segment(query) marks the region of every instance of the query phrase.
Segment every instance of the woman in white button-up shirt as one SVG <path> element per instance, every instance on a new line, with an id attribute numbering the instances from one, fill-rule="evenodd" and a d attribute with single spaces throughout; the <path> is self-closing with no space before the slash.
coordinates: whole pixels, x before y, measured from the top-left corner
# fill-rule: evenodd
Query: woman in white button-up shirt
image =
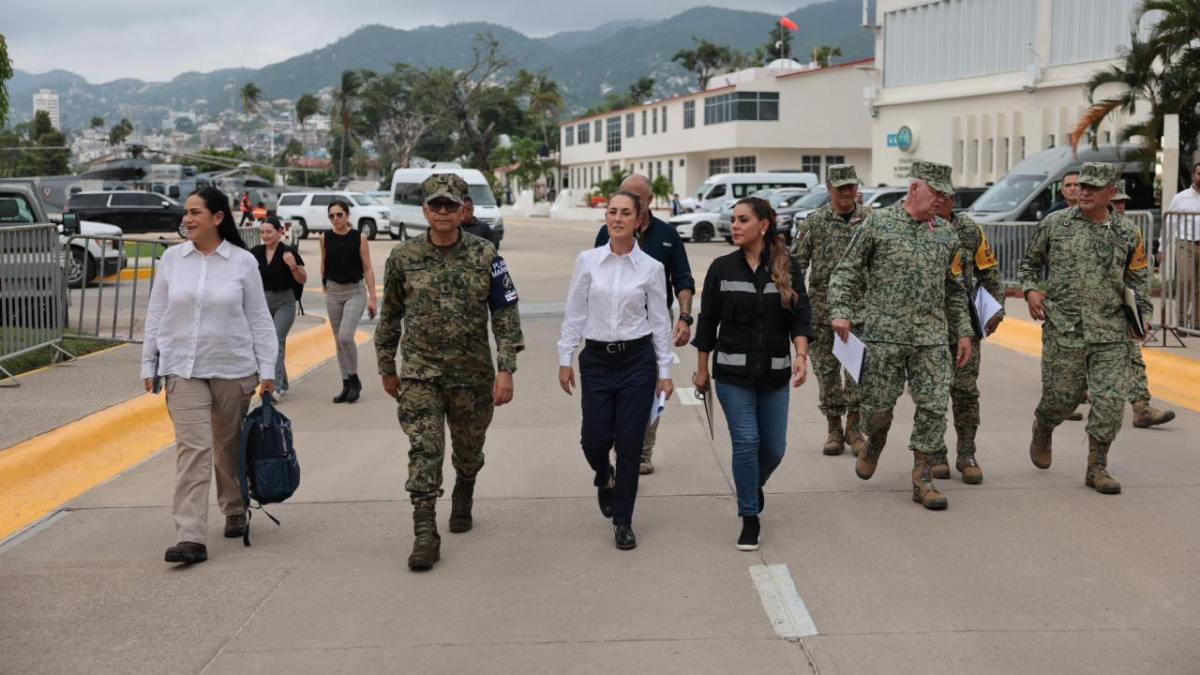
<path id="1" fill-rule="evenodd" d="M 619 192 L 610 199 L 605 220 L 611 240 L 604 246 L 582 252 L 577 257 L 558 346 L 560 387 L 570 395 L 575 384 L 572 360 L 581 340 L 585 345 L 580 355 L 583 417 L 581 439 L 584 454 L 595 475 L 600 510 L 605 517 L 612 517 L 616 547 L 625 550 L 637 547 L 631 521 L 637 491 L 643 439 L 658 394 L 671 395 L 671 327 L 667 309 L 664 265 L 642 251 L 636 242 L 641 199 L 631 192 Z M 617 458 L 615 470 L 609 463 L 609 451 L 615 447 Z"/>
<path id="2" fill-rule="evenodd" d="M 157 268 L 146 317 L 141 371 L 147 392 L 154 389 L 157 378 L 164 378 L 168 409 L 175 428 L 177 461 L 173 508 L 178 543 L 165 551 L 167 562 L 198 563 L 207 559 L 206 543 L 209 487 L 215 462 L 219 506 L 226 516 L 225 537 L 241 537 L 247 525 L 246 507 L 240 494 L 238 452 L 240 426 L 261 376 L 264 394 L 272 392 L 278 345 L 256 261 L 237 233 L 227 196 L 215 187 L 195 191 L 186 201 L 184 220 L 188 241 L 167 250 Z"/>

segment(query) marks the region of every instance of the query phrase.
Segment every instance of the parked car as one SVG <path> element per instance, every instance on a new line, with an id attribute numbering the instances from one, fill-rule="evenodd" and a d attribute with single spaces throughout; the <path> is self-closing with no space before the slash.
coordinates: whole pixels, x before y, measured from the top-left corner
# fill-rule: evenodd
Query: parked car
<path id="1" fill-rule="evenodd" d="M 729 198 L 740 199 L 760 190 L 774 188 L 790 187 L 810 189 L 820 184 L 816 174 L 811 172 L 769 172 L 765 173 L 738 173 L 718 174 L 708 177 L 700 187 L 696 195 L 701 210 L 713 211 L 724 200 Z"/>
<path id="2" fill-rule="evenodd" d="M 824 186 L 820 186 L 795 202 L 790 206 L 777 212 L 777 227 L 783 229 L 790 233 L 793 240 L 798 236 L 798 224 L 813 211 L 830 202 L 830 196 L 828 190 Z"/>
<path id="3" fill-rule="evenodd" d="M 955 212 L 968 210 L 988 188 L 984 187 L 960 188 L 955 188 L 955 204 L 954 208 Z"/>
<path id="4" fill-rule="evenodd" d="M 179 202 L 166 196 L 148 192 L 123 190 L 107 192 L 90 191 L 77 193 L 71 196 L 64 209 L 64 213 L 75 213 L 81 221 L 89 221 L 107 223 L 118 227 L 127 234 L 176 232 L 184 214 L 184 208 Z"/>
<path id="5" fill-rule="evenodd" d="M 381 232 L 390 232 L 390 208 L 376 201 L 365 193 L 341 191 L 285 192 L 279 196 L 277 214 L 280 219 L 290 222 L 301 240 L 308 237 L 310 232 L 331 230 L 332 226 L 328 218 L 328 207 L 336 198 L 350 203 L 350 224 L 372 241 Z"/>
<path id="6" fill-rule="evenodd" d="M 69 254 L 64 261 L 64 273 L 69 287 L 77 288 L 92 282 L 97 276 L 107 276 L 118 273 L 125 265 L 124 247 L 120 245 L 102 245 L 96 240 L 85 237 L 121 237 L 123 233 L 119 227 L 107 224 L 80 220 L 77 213 L 65 213 L 58 225 L 60 243 L 70 247 Z M 49 219 L 39 193 L 26 185 L 0 183 L 0 228 L 5 227 L 54 222 Z M 82 237 L 73 238 L 76 233 Z"/>
<path id="7" fill-rule="evenodd" d="M 428 230 L 428 224 L 423 215 L 423 197 L 421 185 L 424 180 L 435 173 L 453 173 L 463 178 L 468 186 L 469 193 L 474 204 L 475 217 L 490 226 L 499 241 L 503 239 L 504 225 L 499 205 L 485 176 L 478 170 L 462 168 L 459 164 L 436 163 L 432 167 L 399 169 L 394 172 L 392 183 L 392 238 L 397 239 L 407 238 L 409 229 Z"/>
<path id="8" fill-rule="evenodd" d="M 865 206 L 874 209 L 885 208 L 892 205 L 901 200 L 907 195 L 907 187 L 879 187 L 875 188 L 866 188 L 862 190 L 863 197 L 862 202 Z"/>
<path id="9" fill-rule="evenodd" d="M 677 232 L 683 241 L 693 241 L 700 243 L 711 241 L 715 235 L 716 229 L 716 224 L 719 214 L 710 212 L 690 212 L 673 216 L 667 221 Z"/>

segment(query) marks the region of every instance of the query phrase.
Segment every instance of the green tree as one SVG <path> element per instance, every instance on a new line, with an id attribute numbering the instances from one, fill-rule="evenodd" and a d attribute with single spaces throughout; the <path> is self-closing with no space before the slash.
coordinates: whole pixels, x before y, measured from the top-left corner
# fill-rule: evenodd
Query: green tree
<path id="1" fill-rule="evenodd" d="M 430 85 L 426 72 L 403 64 L 396 64 L 391 72 L 379 74 L 364 71 L 358 112 L 355 117 L 354 129 L 358 135 L 372 138 L 379 156 L 382 171 L 388 173 L 395 168 L 407 167 L 416 149 L 445 112 L 439 105 L 439 92 Z"/>
<path id="2" fill-rule="evenodd" d="M 347 143 L 351 141 L 353 136 L 352 127 L 353 116 L 358 105 L 358 100 L 361 90 L 362 76 L 358 71 L 346 70 L 341 73 L 340 86 L 334 92 L 333 112 L 339 121 L 341 130 L 337 134 L 340 139 L 339 151 L 337 155 L 338 177 L 345 177 L 345 159 L 347 155 Z"/>
<path id="3" fill-rule="evenodd" d="M 113 126 L 110 130 L 108 141 L 110 145 L 121 145 L 131 135 L 134 129 L 132 123 L 126 118 L 122 118 L 118 123 Z"/>
<path id="4" fill-rule="evenodd" d="M 657 202 L 669 200 L 674 190 L 673 186 L 666 176 L 660 173 L 651 183 L 651 191 Z"/>
<path id="5" fill-rule="evenodd" d="M 194 121 L 187 117 L 180 117 L 175 120 L 174 129 L 177 131 L 188 134 L 193 134 L 197 132 L 197 127 Z"/>
<path id="6" fill-rule="evenodd" d="M 620 190 L 621 183 L 631 174 L 623 168 L 618 168 L 610 174 L 610 176 L 599 181 L 592 186 L 596 195 L 602 196 L 605 200 L 609 199 Z"/>
<path id="7" fill-rule="evenodd" d="M 826 45 L 821 45 L 813 48 L 812 53 L 812 61 L 818 64 L 822 68 L 830 66 L 832 58 L 843 56 L 840 47 L 833 47 Z"/>
<path id="8" fill-rule="evenodd" d="M 93 116 L 90 121 L 89 127 L 95 129 L 104 127 L 105 123 L 103 118 L 99 116 Z"/>
<path id="9" fill-rule="evenodd" d="M 320 103 L 317 97 L 309 93 L 305 93 L 299 97 L 295 105 L 295 111 L 297 119 L 303 129 L 307 119 L 320 112 Z"/>
<path id="10" fill-rule="evenodd" d="M 735 59 L 734 52 L 728 46 L 715 44 L 692 36 L 695 46 L 691 49 L 680 49 L 672 57 L 672 61 L 677 62 L 686 70 L 696 74 L 700 91 L 706 89 L 712 76 L 721 70 L 729 66 Z"/>
<path id="11" fill-rule="evenodd" d="M 4 36 L 0 33 L 0 127 L 4 127 L 7 123 L 7 118 L 9 110 L 9 97 L 7 88 L 5 84 L 9 80 L 13 78 L 14 74 L 10 59 L 8 55 L 6 42 Z"/>
<path id="12" fill-rule="evenodd" d="M 654 78 L 648 77 L 641 77 L 631 85 L 629 90 L 631 99 L 637 104 L 642 103 L 654 97 L 654 90 L 656 82 Z"/>
<path id="13" fill-rule="evenodd" d="M 249 115 L 256 115 L 261 107 L 262 101 L 262 91 L 254 82 L 248 82 L 240 88 L 240 96 L 244 112 Z"/>
<path id="14" fill-rule="evenodd" d="M 31 134 L 32 138 L 37 139 L 45 135 L 50 133 L 54 130 L 53 125 L 48 113 L 45 111 L 37 111 L 34 116 Z"/>
<path id="15" fill-rule="evenodd" d="M 792 31 L 788 30 L 777 20 L 768 35 L 768 40 L 761 47 L 762 60 L 767 61 L 771 61 L 782 58 L 790 58 L 791 54 L 792 36 Z"/>

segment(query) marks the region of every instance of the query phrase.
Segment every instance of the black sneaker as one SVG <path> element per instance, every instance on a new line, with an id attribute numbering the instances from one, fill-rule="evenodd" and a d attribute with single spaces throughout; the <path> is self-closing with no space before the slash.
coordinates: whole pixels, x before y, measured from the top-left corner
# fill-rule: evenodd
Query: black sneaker
<path id="1" fill-rule="evenodd" d="M 193 542 L 180 542 L 175 545 L 170 547 L 166 550 L 164 558 L 166 562 L 173 563 L 195 564 L 203 562 L 207 560 L 206 545 Z"/>
<path id="2" fill-rule="evenodd" d="M 759 547 L 760 522 L 758 516 L 744 516 L 742 530 L 737 542 L 737 549 L 743 551 L 756 551 Z"/>
<path id="3" fill-rule="evenodd" d="M 617 549 L 624 550 L 631 550 L 637 548 L 637 542 L 636 537 L 630 525 L 616 525 L 614 529 L 615 544 Z"/>
<path id="4" fill-rule="evenodd" d="M 612 503 L 615 477 L 615 469 L 610 465 L 609 479 L 608 483 L 604 486 L 597 488 L 597 497 L 600 510 L 602 514 L 605 518 L 611 518 L 613 513 Z"/>

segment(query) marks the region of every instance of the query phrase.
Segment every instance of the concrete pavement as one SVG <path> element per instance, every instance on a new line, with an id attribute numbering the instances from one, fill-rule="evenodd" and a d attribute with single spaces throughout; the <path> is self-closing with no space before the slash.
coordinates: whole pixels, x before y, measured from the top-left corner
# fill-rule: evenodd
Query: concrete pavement
<path id="1" fill-rule="evenodd" d="M 77 499 L 57 517 L 0 548 L 0 672 L 609 672 L 613 671 L 819 673 L 1195 672 L 1200 654 L 1200 585 L 1194 579 L 1200 472 L 1194 457 L 1200 414 L 1176 407 L 1179 418 L 1164 429 L 1134 430 L 1127 420 L 1111 457 L 1111 469 L 1126 489 L 1119 497 L 1100 496 L 1082 486 L 1086 450 L 1081 423 L 1067 423 L 1057 432 L 1054 468 L 1038 472 L 1027 460 L 1028 430 L 1039 387 L 1038 361 L 1020 352 L 985 344 L 980 458 L 987 478 L 981 487 L 940 480 L 952 503 L 947 513 L 928 513 L 908 499 L 912 403 L 903 399 L 876 478 L 866 483 L 853 476 L 851 456 L 822 457 L 824 422 L 817 410 L 815 381 L 792 393 L 789 454 L 768 486 L 762 549 L 738 553 L 727 433 L 721 418 L 710 442 L 700 408 L 673 399 L 661 425 L 655 475 L 644 477 L 634 519 L 640 545 L 633 553 L 615 550 L 607 521 L 600 517 L 578 441 L 579 409 L 555 384 L 553 305 L 562 301 L 573 254 L 591 242 L 594 226 L 520 220 L 511 224 L 503 248 L 526 306 L 541 308 L 524 322 L 528 350 L 520 357 L 515 403 L 496 412 L 478 490 L 476 530 L 458 536 L 445 531 L 448 501 L 439 504 L 444 560 L 429 574 L 412 574 L 404 565 L 411 542 L 411 510 L 403 490 L 407 443 L 375 376 L 358 405 L 331 405 L 339 380 L 336 363 L 321 365 L 297 382 L 281 409 L 295 421 L 304 481 L 294 500 L 271 509 L 284 526 L 256 517 L 252 548 L 219 537 L 220 514 L 213 505 L 209 563 L 179 570 L 160 561 L 173 536 L 169 511 L 174 457 L 167 451 Z M 784 564 L 817 633 L 793 640 L 780 639 L 750 568 Z M 727 245 L 688 245 L 698 276 Z M 695 352 L 684 347 L 673 373 L 678 386 L 687 386 Z M 373 352 L 362 349 L 362 372 L 373 372 Z"/>

